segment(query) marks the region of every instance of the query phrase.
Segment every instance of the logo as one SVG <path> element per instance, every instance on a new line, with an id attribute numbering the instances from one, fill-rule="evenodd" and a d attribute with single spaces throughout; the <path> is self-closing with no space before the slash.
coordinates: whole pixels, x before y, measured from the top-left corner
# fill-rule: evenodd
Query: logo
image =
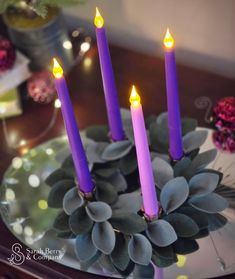
<path id="1" fill-rule="evenodd" d="M 10 258 L 7 258 L 10 263 L 10 264 L 15 265 L 21 265 L 25 260 L 25 255 L 21 252 L 22 248 L 22 245 L 18 243 L 16 243 L 12 245 L 12 249 L 13 255 L 12 253 Z"/>
<path id="2" fill-rule="evenodd" d="M 61 250 L 57 249 L 51 250 L 53 249 L 47 248 L 43 249 L 39 248 L 34 250 L 35 249 L 26 248 L 26 250 L 24 254 L 23 252 L 23 248 L 21 244 L 19 243 L 14 243 L 11 248 L 12 252 L 11 256 L 7 259 L 11 265 L 19 265 L 23 264 L 26 260 L 30 260 L 32 259 L 37 261 L 40 260 L 61 260 L 65 253 L 65 249 L 63 247 Z"/>

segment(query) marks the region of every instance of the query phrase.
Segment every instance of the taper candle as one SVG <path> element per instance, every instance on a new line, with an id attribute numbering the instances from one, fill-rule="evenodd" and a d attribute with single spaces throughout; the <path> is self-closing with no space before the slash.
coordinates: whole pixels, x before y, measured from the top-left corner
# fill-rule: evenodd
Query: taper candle
<path id="1" fill-rule="evenodd" d="M 140 181 L 143 200 L 143 204 L 145 213 L 148 217 L 152 218 L 158 215 L 159 206 L 158 204 L 154 179 L 151 160 L 149 148 L 146 131 L 143 113 L 142 106 L 140 102 L 140 97 L 136 91 L 135 86 L 133 86 L 130 98 L 131 107 L 131 114 L 134 133 L 134 137 L 136 149 Z"/>
<path id="2" fill-rule="evenodd" d="M 94 21 L 96 28 L 96 34 L 99 57 L 103 84 L 105 99 L 107 113 L 111 137 L 115 141 L 124 140 L 124 134 L 119 104 L 117 91 L 113 72 L 111 60 L 105 28 L 103 27 L 104 21 L 97 8 L 96 9 L 96 15 Z"/>
<path id="3" fill-rule="evenodd" d="M 93 191 L 93 185 L 84 149 L 82 143 L 78 127 L 76 121 L 66 82 L 63 74 L 63 70 L 55 58 L 53 60 L 54 64 L 53 69 L 53 74 L 55 78 L 55 84 L 58 95 L 61 102 L 61 106 L 62 114 L 67 134 L 70 146 L 70 148 L 73 160 L 78 181 L 78 185 L 81 192 L 85 193 L 89 193 Z"/>
<path id="4" fill-rule="evenodd" d="M 169 149 L 170 155 L 173 160 L 180 160 L 183 156 L 182 133 L 179 102 L 178 89 L 175 58 L 174 45 L 174 40 L 169 31 L 168 28 L 164 40 L 165 52 L 164 50 L 165 56 L 165 65 L 166 85 L 167 95 L 168 117 L 169 140 L 170 150 Z"/>

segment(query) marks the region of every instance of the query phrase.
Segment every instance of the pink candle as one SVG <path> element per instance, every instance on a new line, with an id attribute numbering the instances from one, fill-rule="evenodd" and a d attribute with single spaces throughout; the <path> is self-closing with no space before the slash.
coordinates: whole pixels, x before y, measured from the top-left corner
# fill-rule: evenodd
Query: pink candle
<path id="1" fill-rule="evenodd" d="M 57 90 L 58 96 L 61 102 L 61 108 L 64 122 L 69 142 L 72 156 L 74 164 L 79 186 L 80 190 L 85 193 L 89 193 L 93 191 L 93 184 L 89 170 L 87 161 L 84 149 L 82 143 L 78 127 L 76 121 L 71 102 L 66 82 L 63 76 L 63 70 L 55 58 L 54 63 L 53 72 L 55 79 L 55 85 Z"/>
<path id="2" fill-rule="evenodd" d="M 133 85 L 131 96 L 130 97 L 132 122 L 133 126 L 135 143 L 137 156 L 140 181 L 143 200 L 143 204 L 145 213 L 148 217 L 152 218 L 158 215 L 158 210 L 159 208 L 157 199 L 155 186 L 150 154 L 145 125 L 142 107 L 140 101 L 140 97 L 137 93 Z"/>

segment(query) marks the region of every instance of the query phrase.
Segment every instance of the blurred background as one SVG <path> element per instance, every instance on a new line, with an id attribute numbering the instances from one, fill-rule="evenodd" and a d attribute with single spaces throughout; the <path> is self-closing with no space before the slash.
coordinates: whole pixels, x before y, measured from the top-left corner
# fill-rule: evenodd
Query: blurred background
<path id="1" fill-rule="evenodd" d="M 92 33 L 94 33 L 93 18 L 95 11 L 95 7 L 98 6 L 105 19 L 107 29 L 110 42 L 117 45 L 123 46 L 156 56 L 163 56 L 162 41 L 166 28 L 169 27 L 175 37 L 177 52 L 177 61 L 184 64 L 199 68 L 230 77 L 235 78 L 235 0 L 229 0 L 224 1 L 218 0 L 115 0 L 88 0 L 85 4 L 77 7 L 70 7 L 65 9 L 65 14 L 73 17 L 72 21 L 76 21 Z"/>

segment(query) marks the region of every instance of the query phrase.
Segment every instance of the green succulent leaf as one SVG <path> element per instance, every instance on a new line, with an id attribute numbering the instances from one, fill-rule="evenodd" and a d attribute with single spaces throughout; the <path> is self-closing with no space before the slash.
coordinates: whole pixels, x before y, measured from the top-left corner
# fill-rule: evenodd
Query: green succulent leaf
<path id="1" fill-rule="evenodd" d="M 98 201 L 102 201 L 109 204 L 113 203 L 118 199 L 118 195 L 116 190 L 109 182 L 105 181 L 98 180 L 97 182 L 96 180 L 96 187 L 95 196 Z"/>
<path id="2" fill-rule="evenodd" d="M 106 222 L 95 223 L 95 224 L 92 231 L 92 240 L 95 247 L 103 253 L 107 255 L 111 253 L 113 250 L 115 246 L 115 233 L 111 225 L 108 221 L 104 221 Z"/>
<path id="3" fill-rule="evenodd" d="M 168 215 L 163 219 L 165 220 L 171 224 L 175 231 L 178 237 L 191 237 L 195 235 L 199 232 L 199 228 L 194 220 L 189 217 L 189 216 L 179 213 L 173 213 Z"/>
<path id="4" fill-rule="evenodd" d="M 99 202 L 93 201 L 95 202 L 89 202 L 85 208 L 88 216 L 94 221 L 97 222 L 103 222 L 109 219 L 112 215 L 112 211 L 111 207 L 107 204 L 103 202 L 97 201 Z"/>
<path id="5" fill-rule="evenodd" d="M 176 209 L 180 206 L 185 202 L 187 198 L 189 193 L 189 189 L 188 184 L 184 177 L 178 177 L 173 179 L 166 183 L 162 189 L 160 196 L 160 201 L 163 208 L 166 213 L 168 214 Z"/>
<path id="6" fill-rule="evenodd" d="M 134 234 L 131 238 L 128 245 L 128 252 L 131 259 L 134 263 L 146 266 L 150 263 L 152 255 L 152 247 L 149 241 L 144 235 L 140 234 Z"/>
<path id="7" fill-rule="evenodd" d="M 88 261 L 93 258 L 96 254 L 97 253 L 97 249 L 94 245 L 91 238 L 91 234 L 89 232 L 88 234 L 78 235 L 77 235 L 75 243 L 75 251 L 76 255 L 80 261 L 85 262 L 83 261 Z"/>
<path id="8" fill-rule="evenodd" d="M 207 138 L 208 134 L 208 131 L 206 130 L 201 130 L 197 131 L 192 131 L 186 134 L 183 138 L 183 144 L 184 152 L 187 153 L 188 153 L 198 148 L 204 143 Z"/>
<path id="9" fill-rule="evenodd" d="M 62 211 L 62 212 L 59 213 L 56 217 L 53 223 L 53 228 L 58 231 L 66 232 L 70 231 L 69 222 L 69 217 L 66 213 Z"/>
<path id="10" fill-rule="evenodd" d="M 63 208 L 66 213 L 66 214 L 71 215 L 77 208 L 82 206 L 84 202 L 83 198 L 82 197 L 78 192 L 78 187 L 76 186 L 65 193 L 63 200 Z"/>
<path id="11" fill-rule="evenodd" d="M 222 211 L 228 207 L 228 205 L 229 205 L 227 200 L 221 196 L 215 193 L 214 193 L 207 194 L 209 195 L 198 197 L 194 197 L 190 198 L 188 202 L 189 202 L 190 205 L 199 210 L 208 213 L 218 213 Z"/>
<path id="12" fill-rule="evenodd" d="M 111 254 L 110 257 L 112 262 L 114 266 L 120 270 L 124 271 L 128 267 L 130 260 L 129 254 L 128 253 L 128 249 L 129 237 L 127 237 L 122 234 L 117 233 L 116 236 L 116 241 L 114 249 Z"/>
<path id="13" fill-rule="evenodd" d="M 52 187 L 48 197 L 48 206 L 54 208 L 62 208 L 63 206 L 63 199 L 67 191 L 74 187 L 75 186 L 75 182 L 73 180 L 69 180 L 67 179 L 65 180 L 61 180 L 54 184 L 53 187 Z"/>
<path id="14" fill-rule="evenodd" d="M 190 179 L 189 184 L 189 191 L 190 191 L 189 195 L 192 196 L 201 196 L 206 195 L 212 192 L 216 189 L 217 186 L 219 181 L 219 177 L 217 174 L 204 172 L 205 173 L 201 173 L 197 174 Z"/>
<path id="15" fill-rule="evenodd" d="M 56 183 L 62 180 L 73 180 L 74 178 L 63 169 L 59 168 L 61 169 L 58 169 L 53 172 L 46 178 L 45 183 L 51 186 L 52 186 Z"/>
<path id="16" fill-rule="evenodd" d="M 170 164 L 164 160 L 156 156 L 152 162 L 153 171 L 155 184 L 156 184 L 158 188 L 162 189 L 165 184 L 172 179 L 173 179 L 174 175 L 173 170 Z"/>
<path id="17" fill-rule="evenodd" d="M 81 208 L 78 208 L 71 214 L 69 218 L 69 222 L 70 228 L 74 234 L 84 234 L 88 233 L 91 229 L 93 225 L 93 221 L 88 216 L 84 207 L 79 207 Z"/>
<path id="18" fill-rule="evenodd" d="M 177 236 L 175 231 L 171 224 L 164 220 L 160 219 L 159 219 L 149 224 L 147 229 L 146 232 L 147 235 L 151 241 L 152 242 L 159 247 L 164 247 L 168 246 L 177 240 Z"/>
<path id="19" fill-rule="evenodd" d="M 114 142 L 108 145 L 104 150 L 101 157 L 104 160 L 110 161 L 111 160 L 115 160 L 119 159 L 123 157 L 129 153 L 133 146 L 131 142 L 129 140 L 126 140 L 122 141 Z"/>
<path id="20" fill-rule="evenodd" d="M 133 213 L 123 212 L 125 213 L 119 213 L 113 214 L 112 218 L 110 220 L 111 225 L 112 223 L 113 228 L 125 234 L 133 234 L 141 232 L 146 230 L 147 228 L 147 224 L 145 220 L 137 214 Z"/>

